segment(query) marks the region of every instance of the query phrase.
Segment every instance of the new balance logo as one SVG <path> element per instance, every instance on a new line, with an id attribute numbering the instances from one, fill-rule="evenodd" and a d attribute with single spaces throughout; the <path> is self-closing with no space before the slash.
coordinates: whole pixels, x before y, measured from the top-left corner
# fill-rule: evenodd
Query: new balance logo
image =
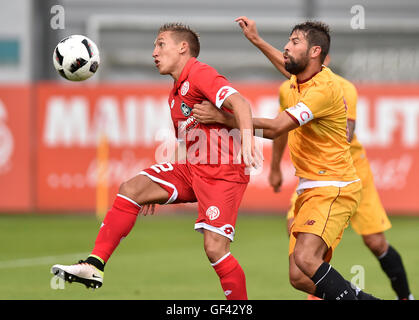
<path id="1" fill-rule="evenodd" d="M 317 221 L 313 220 L 308 220 L 303 224 L 306 225 L 310 225 L 308 226 L 315 225 L 313 224 Z"/>

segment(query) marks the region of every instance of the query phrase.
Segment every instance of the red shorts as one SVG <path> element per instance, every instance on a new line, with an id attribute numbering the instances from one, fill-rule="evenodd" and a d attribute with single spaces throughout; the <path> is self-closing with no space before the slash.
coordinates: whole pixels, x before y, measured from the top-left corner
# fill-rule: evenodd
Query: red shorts
<path id="1" fill-rule="evenodd" d="M 148 177 L 152 180 L 157 183 L 169 193 L 169 199 L 165 204 L 176 203 L 198 202 L 198 217 L 195 223 L 195 230 L 201 232 L 206 229 L 224 236 L 233 241 L 235 232 L 235 225 L 238 211 L 242 198 L 248 183 L 242 183 L 234 182 L 218 179 L 212 179 L 195 175 L 192 166 L 186 164 L 168 163 L 152 165 L 151 167 L 139 173 Z"/>

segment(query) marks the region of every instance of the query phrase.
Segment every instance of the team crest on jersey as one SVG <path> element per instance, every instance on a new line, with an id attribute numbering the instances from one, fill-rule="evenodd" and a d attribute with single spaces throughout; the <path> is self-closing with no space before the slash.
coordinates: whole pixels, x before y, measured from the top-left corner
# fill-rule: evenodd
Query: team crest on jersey
<path id="1" fill-rule="evenodd" d="M 206 215 L 210 220 L 214 220 L 218 218 L 220 214 L 220 210 L 215 206 L 211 206 L 207 209 L 206 214 Z"/>
<path id="2" fill-rule="evenodd" d="M 183 114 L 185 117 L 189 117 L 191 113 L 192 109 L 193 108 L 191 108 L 183 102 L 181 104 L 181 110 Z"/>
<path id="3" fill-rule="evenodd" d="M 181 88 L 181 95 L 184 96 L 186 95 L 189 89 L 189 82 L 187 81 L 185 82 L 184 82 Z"/>

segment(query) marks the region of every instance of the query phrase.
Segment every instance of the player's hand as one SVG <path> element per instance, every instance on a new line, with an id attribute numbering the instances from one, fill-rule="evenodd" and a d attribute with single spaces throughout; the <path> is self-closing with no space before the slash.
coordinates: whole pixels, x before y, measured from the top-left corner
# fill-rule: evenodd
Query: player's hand
<path id="1" fill-rule="evenodd" d="M 269 179 L 269 183 L 273 189 L 274 192 L 276 193 L 281 191 L 281 188 L 283 180 L 282 174 L 281 170 L 271 170 L 269 176 L 268 181 Z"/>
<path id="2" fill-rule="evenodd" d="M 205 124 L 209 124 L 220 123 L 221 111 L 220 109 L 219 109 L 210 102 L 208 101 L 203 101 L 203 102 L 199 104 L 195 104 L 192 111 L 194 117 L 201 123 Z"/>
<path id="3" fill-rule="evenodd" d="M 153 215 L 155 211 L 155 204 L 145 204 L 147 205 L 143 205 L 139 212 L 139 214 L 144 215 L 142 216 L 147 216 L 148 214 Z"/>
<path id="4" fill-rule="evenodd" d="M 237 18 L 234 20 L 238 23 L 241 28 L 243 33 L 247 39 L 253 43 L 259 39 L 260 37 L 257 30 L 255 21 L 250 19 L 245 16 L 242 16 Z"/>
<path id="5" fill-rule="evenodd" d="M 249 168 L 259 169 L 262 165 L 263 161 L 263 156 L 255 147 L 255 140 L 252 132 L 248 131 L 250 132 L 244 132 L 244 133 L 242 137 L 242 145 L 241 156 L 242 154 L 244 164 Z"/>

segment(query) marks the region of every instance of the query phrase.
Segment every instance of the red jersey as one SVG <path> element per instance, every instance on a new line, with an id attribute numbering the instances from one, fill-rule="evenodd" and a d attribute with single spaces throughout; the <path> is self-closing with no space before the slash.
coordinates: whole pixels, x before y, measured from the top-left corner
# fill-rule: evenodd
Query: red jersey
<path id="1" fill-rule="evenodd" d="M 221 75 L 213 68 L 191 57 L 185 66 L 178 80 L 175 82 L 168 101 L 171 111 L 171 115 L 177 138 L 186 142 L 187 156 L 186 164 L 191 167 L 193 173 L 202 177 L 245 183 L 249 183 L 249 176 L 245 174 L 245 166 L 241 157 L 237 157 L 241 146 L 239 129 L 232 129 L 220 124 L 200 124 L 193 116 L 193 106 L 206 100 L 220 108 L 227 97 L 237 92 L 225 77 Z"/>

